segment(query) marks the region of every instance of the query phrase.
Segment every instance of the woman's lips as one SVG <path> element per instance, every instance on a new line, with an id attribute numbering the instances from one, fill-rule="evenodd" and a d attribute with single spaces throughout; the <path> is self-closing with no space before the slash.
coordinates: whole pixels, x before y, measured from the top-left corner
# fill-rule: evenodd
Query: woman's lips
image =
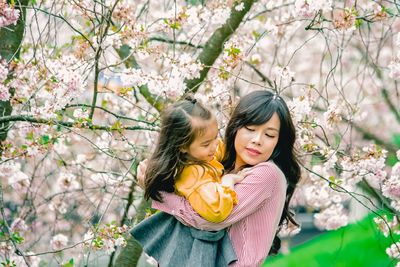
<path id="1" fill-rule="evenodd" d="M 248 148 L 246 148 L 247 152 L 251 155 L 252 155 L 256 156 L 261 154 L 261 152 L 256 149 Z"/>

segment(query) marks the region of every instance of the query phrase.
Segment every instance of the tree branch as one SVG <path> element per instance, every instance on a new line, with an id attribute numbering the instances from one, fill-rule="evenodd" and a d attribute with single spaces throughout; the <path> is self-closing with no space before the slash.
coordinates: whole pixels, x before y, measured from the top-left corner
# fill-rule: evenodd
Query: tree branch
<path id="1" fill-rule="evenodd" d="M 254 66 L 254 65 L 247 61 L 245 61 L 246 66 L 247 65 L 256 72 L 256 74 L 260 77 L 263 82 L 267 82 L 269 86 L 273 88 L 274 86 L 274 85 L 271 79 L 270 79 Z"/>
<path id="2" fill-rule="evenodd" d="M 386 149 L 387 149 L 389 153 L 396 154 L 397 149 L 396 146 L 381 139 L 377 136 L 363 128 L 353 122 L 347 121 L 350 125 L 354 127 L 358 132 L 362 134 L 363 138 L 367 140 L 371 140 L 375 142 L 377 144 L 382 146 Z"/>
<path id="3" fill-rule="evenodd" d="M 390 98 L 388 90 L 384 87 L 381 89 L 381 93 L 384 100 L 387 105 L 388 105 L 389 109 L 393 114 L 398 122 L 400 123 L 400 111 L 393 103 Z M 369 59 L 369 56 L 364 54 L 364 56 L 366 59 L 367 63 L 373 68 L 376 73 L 377 76 L 383 83 L 384 81 L 383 75 L 381 70 L 373 61 Z M 360 46 L 356 46 L 360 53 L 363 53 L 363 51 Z"/>
<path id="4" fill-rule="evenodd" d="M 131 48 L 130 47 L 126 45 L 122 45 L 120 49 L 116 49 L 116 50 L 120 57 L 124 62 L 127 68 L 131 68 L 140 69 L 140 67 L 137 62 L 135 58 L 131 52 Z M 165 100 L 161 98 L 150 93 L 148 89 L 147 85 L 139 86 L 139 90 L 143 97 L 155 108 L 159 111 L 163 110 L 162 109 L 165 104 Z"/>
<path id="5" fill-rule="evenodd" d="M 92 105 L 90 111 L 89 118 L 92 119 L 94 114 L 96 104 L 97 100 L 98 91 L 98 81 L 100 72 L 99 67 L 100 62 L 99 62 L 101 54 L 103 50 L 102 48 L 102 44 L 107 35 L 109 27 L 110 27 L 111 23 L 111 18 L 114 10 L 119 1 L 120 0 L 116 1 L 115 2 L 113 6 L 109 12 L 106 25 L 102 35 L 99 38 L 98 46 L 95 57 L 95 72 L 94 85 L 93 94 Z"/>
<path id="6" fill-rule="evenodd" d="M 117 127 L 114 126 L 102 125 L 85 124 L 77 122 L 68 122 L 57 120 L 46 119 L 40 118 L 35 118 L 31 116 L 15 115 L 0 117 L 0 123 L 15 121 L 19 121 L 36 123 L 50 125 L 59 125 L 71 128 L 87 129 L 98 130 L 113 131 L 118 130 L 116 131 L 125 130 L 141 130 L 156 131 L 156 129 L 137 126 L 125 126 L 121 125 Z"/>
<path id="7" fill-rule="evenodd" d="M 123 115 L 117 114 L 107 109 L 100 106 L 95 106 L 96 109 L 99 109 L 105 112 L 110 114 L 119 119 L 121 119 L 133 121 L 147 124 L 153 126 L 155 126 L 155 123 L 142 120 L 140 120 L 128 117 Z M 92 107 L 92 105 L 86 104 L 70 104 L 72 105 L 68 105 L 64 108 L 81 107 Z"/>
<path id="8" fill-rule="evenodd" d="M 168 39 L 167 39 L 160 37 L 151 37 L 147 40 L 152 41 L 156 41 L 160 42 L 173 44 L 173 43 L 181 45 L 185 45 L 191 47 L 199 49 L 201 49 L 204 47 L 201 45 L 196 45 L 189 42 L 183 41 L 176 41 Z"/>
<path id="9" fill-rule="evenodd" d="M 229 39 L 232 34 L 238 27 L 242 21 L 245 15 L 250 9 L 255 0 L 245 0 L 241 2 L 245 5 L 242 11 L 237 11 L 233 5 L 231 12 L 231 16 L 223 26 L 216 30 L 204 46 L 204 48 L 198 57 L 198 60 L 205 66 L 201 72 L 199 78 L 190 80 L 186 80 L 187 87 L 186 92 L 196 92 L 201 84 L 205 78 L 211 66 L 212 66 L 223 50 L 224 44 Z"/>

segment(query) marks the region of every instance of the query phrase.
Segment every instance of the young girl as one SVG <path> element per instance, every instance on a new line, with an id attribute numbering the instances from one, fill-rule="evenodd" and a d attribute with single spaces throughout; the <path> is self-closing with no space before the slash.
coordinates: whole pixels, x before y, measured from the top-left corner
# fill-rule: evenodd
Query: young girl
<path id="1" fill-rule="evenodd" d="M 145 199 L 161 200 L 159 191 L 174 192 L 185 197 L 190 203 L 195 211 L 199 213 L 203 218 L 212 222 L 221 222 L 228 216 L 237 202 L 237 196 L 232 186 L 242 179 L 244 175 L 236 175 L 232 174 L 223 176 L 223 165 L 219 162 L 223 156 L 223 144 L 218 138 L 218 126 L 215 116 L 199 102 L 187 96 L 187 98 L 171 106 L 162 114 L 161 127 L 158 143 L 145 171 Z"/>
<path id="2" fill-rule="evenodd" d="M 160 195 L 161 191 L 174 192 L 186 198 L 194 210 L 205 219 L 215 223 L 221 222 L 228 217 L 237 201 L 237 197 L 233 188 L 234 184 L 242 180 L 245 174 L 231 174 L 223 176 L 223 165 L 219 162 L 223 156 L 223 144 L 218 139 L 218 126 L 215 116 L 199 102 L 191 98 L 187 98 L 171 106 L 162 114 L 160 135 L 155 150 L 148 163 L 145 172 L 144 180 L 145 198 L 161 201 Z M 171 254 L 175 245 L 165 244 L 166 238 L 169 243 L 183 242 L 178 238 L 172 237 L 175 241 L 171 241 L 171 235 L 166 236 L 165 224 L 168 219 L 166 214 L 153 216 L 133 229 L 132 234 L 142 245 L 147 254 L 154 257 L 164 266 L 167 261 L 171 267 Z M 231 246 L 229 239 L 225 238 L 226 234 L 218 232 L 212 233 L 214 240 L 204 239 L 205 232 L 200 231 L 196 234 L 190 234 L 195 240 L 209 241 L 221 241 L 223 245 L 221 251 L 231 251 L 224 257 L 231 258 L 233 249 L 224 249 Z M 184 229 L 180 226 L 174 225 L 172 230 L 180 237 L 185 230 L 195 231 L 193 229 Z M 163 249 L 153 240 L 163 241 Z M 190 255 L 188 263 L 193 266 L 194 259 Z M 203 267 L 209 264 L 203 261 L 207 256 L 200 260 Z M 215 242 L 216 249 L 221 246 Z M 200 255 L 197 248 L 196 255 Z M 203 246 L 202 251 L 207 251 Z M 184 266 L 180 260 L 180 265 Z"/>

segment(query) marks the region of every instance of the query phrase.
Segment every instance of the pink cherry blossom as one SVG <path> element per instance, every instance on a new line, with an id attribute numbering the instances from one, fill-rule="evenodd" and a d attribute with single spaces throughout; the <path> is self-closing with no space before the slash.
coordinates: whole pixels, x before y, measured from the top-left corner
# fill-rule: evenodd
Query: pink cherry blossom
<path id="1" fill-rule="evenodd" d="M 62 234 L 58 234 L 54 236 L 50 242 L 51 245 L 53 250 L 60 250 L 67 246 L 68 242 L 68 237 Z"/>
<path id="2" fill-rule="evenodd" d="M 332 230 L 337 229 L 348 224 L 348 216 L 345 211 L 343 206 L 340 204 L 334 204 L 318 213 L 314 215 L 315 220 L 314 221 L 315 226 L 320 229 Z"/>
<path id="3" fill-rule="evenodd" d="M 390 77 L 395 80 L 399 80 L 400 78 L 400 62 L 396 61 L 392 61 L 388 67 L 390 71 L 389 74 Z"/>
<path id="4" fill-rule="evenodd" d="M 3 27 L 10 25 L 16 25 L 20 15 L 20 10 L 16 9 L 15 8 L 15 7 L 8 4 L 7 3 L 5 0 L 1 0 L 0 3 L 0 28 Z"/>

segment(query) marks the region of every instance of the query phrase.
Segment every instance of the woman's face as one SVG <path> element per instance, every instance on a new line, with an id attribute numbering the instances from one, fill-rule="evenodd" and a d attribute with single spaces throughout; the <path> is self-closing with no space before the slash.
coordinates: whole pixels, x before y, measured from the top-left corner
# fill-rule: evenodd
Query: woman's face
<path id="1" fill-rule="evenodd" d="M 280 121 L 277 113 L 274 113 L 270 120 L 263 124 L 259 125 L 250 125 L 240 128 L 237 132 L 234 143 L 236 152 L 235 171 L 238 171 L 242 166 L 247 165 L 255 165 L 259 163 L 267 161 L 271 156 L 278 141 L 280 128 Z"/>

